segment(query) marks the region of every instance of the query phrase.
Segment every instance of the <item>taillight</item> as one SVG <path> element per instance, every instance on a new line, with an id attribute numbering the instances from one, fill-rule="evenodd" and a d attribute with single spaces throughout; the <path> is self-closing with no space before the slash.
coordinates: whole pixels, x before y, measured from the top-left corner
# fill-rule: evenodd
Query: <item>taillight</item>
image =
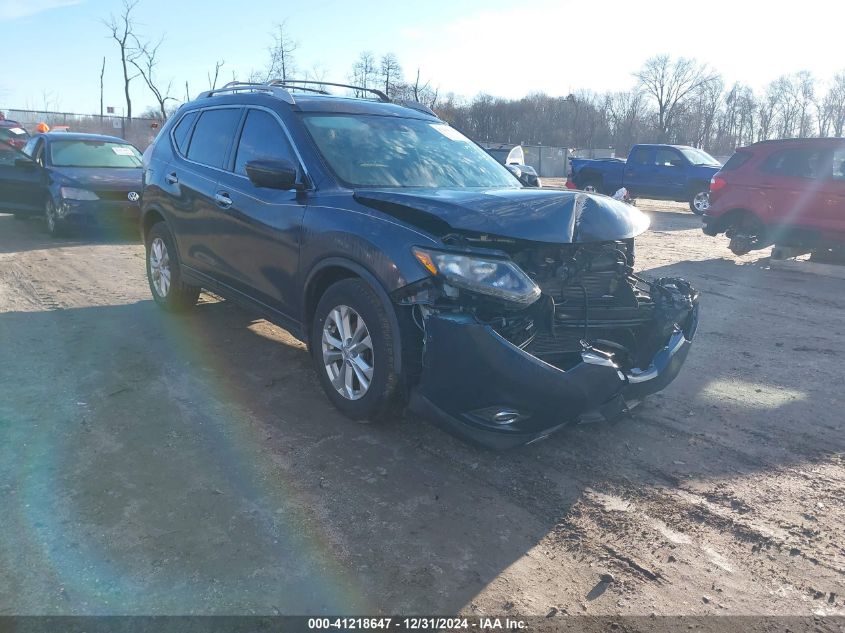
<path id="1" fill-rule="evenodd" d="M 726 186 L 726 182 L 723 178 L 718 176 L 714 176 L 711 180 L 710 185 L 710 193 L 718 191 L 722 189 Z"/>

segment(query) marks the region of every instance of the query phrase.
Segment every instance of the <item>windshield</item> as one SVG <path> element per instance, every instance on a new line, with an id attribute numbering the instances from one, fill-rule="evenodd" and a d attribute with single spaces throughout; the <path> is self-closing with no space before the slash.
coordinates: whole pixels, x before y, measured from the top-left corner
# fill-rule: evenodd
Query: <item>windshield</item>
<path id="1" fill-rule="evenodd" d="M 344 182 L 352 186 L 446 188 L 458 187 L 519 188 L 518 182 L 509 172 L 486 152 L 450 126 L 435 121 L 380 116 L 340 115 L 308 115 L 303 118 L 307 127 L 319 149 L 334 172 Z"/>
<path id="2" fill-rule="evenodd" d="M 138 168 L 142 164 L 140 152 L 129 144 L 105 141 L 83 140 L 69 140 L 65 141 L 55 141 L 50 144 L 51 164 L 57 167 L 121 168 Z"/>
<path id="3" fill-rule="evenodd" d="M 697 164 L 714 165 L 720 165 L 719 161 L 704 151 L 696 148 L 681 148 L 680 150 L 683 154 L 693 165 Z"/>

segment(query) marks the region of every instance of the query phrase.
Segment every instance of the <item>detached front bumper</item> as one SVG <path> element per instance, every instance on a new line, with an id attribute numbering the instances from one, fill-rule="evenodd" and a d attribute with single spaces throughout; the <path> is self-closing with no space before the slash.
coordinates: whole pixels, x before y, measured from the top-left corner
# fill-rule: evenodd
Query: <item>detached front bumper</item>
<path id="1" fill-rule="evenodd" d="M 606 419 L 614 419 L 626 413 L 628 403 L 665 388 L 677 375 L 686 358 L 698 324 L 698 302 L 696 297 L 683 323 L 674 326 L 663 347 L 657 351 L 647 368 L 623 371 L 611 355 L 592 348 L 581 353 L 581 362 L 565 371 L 547 363 L 503 338 L 491 326 L 479 323 L 470 314 L 430 314 L 425 321 L 426 340 L 421 379 L 411 395 L 410 408 L 455 434 L 493 449 L 504 449 L 538 440 L 582 417 L 598 414 Z"/>

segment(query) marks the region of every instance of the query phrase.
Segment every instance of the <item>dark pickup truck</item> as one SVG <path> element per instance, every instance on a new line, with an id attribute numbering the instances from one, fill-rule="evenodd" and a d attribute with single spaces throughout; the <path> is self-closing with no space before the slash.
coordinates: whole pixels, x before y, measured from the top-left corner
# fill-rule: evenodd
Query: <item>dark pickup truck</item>
<path id="1" fill-rule="evenodd" d="M 688 202 L 692 211 L 699 215 L 705 213 L 709 207 L 709 185 L 711 177 L 720 169 L 720 162 L 702 150 L 686 146 L 651 144 L 640 144 L 633 147 L 627 159 L 570 159 L 570 179 L 576 188 L 611 195 L 624 186 L 632 197 Z"/>

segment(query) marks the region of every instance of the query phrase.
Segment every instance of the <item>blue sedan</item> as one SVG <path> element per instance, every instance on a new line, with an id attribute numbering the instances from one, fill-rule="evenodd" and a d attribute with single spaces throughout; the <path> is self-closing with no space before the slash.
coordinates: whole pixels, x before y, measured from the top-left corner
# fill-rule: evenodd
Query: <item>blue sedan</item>
<path id="1" fill-rule="evenodd" d="M 11 212 L 17 217 L 38 216 L 45 218 L 48 232 L 53 235 L 60 235 L 75 226 L 82 226 L 132 222 L 138 222 L 142 184 L 142 156 L 134 146 L 119 138 L 101 135 L 56 132 L 32 136 L 21 152 L 7 144 L 0 144 L 0 210 Z"/>

